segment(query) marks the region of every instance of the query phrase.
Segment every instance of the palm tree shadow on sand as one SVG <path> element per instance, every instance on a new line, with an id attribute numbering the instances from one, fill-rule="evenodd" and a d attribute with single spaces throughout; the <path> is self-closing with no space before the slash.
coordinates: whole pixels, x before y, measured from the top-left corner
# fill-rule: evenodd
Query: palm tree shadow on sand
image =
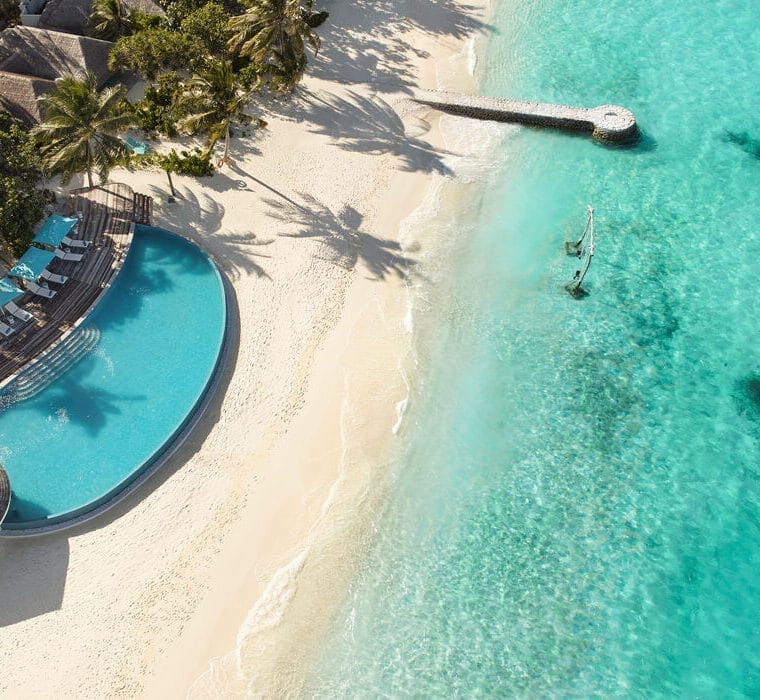
<path id="1" fill-rule="evenodd" d="M 459 39 L 491 28 L 477 18 L 478 10 L 466 2 L 440 2 L 436 0 L 353 0 L 352 4 L 362 11 L 350 13 L 350 18 L 335 11 L 335 22 L 331 17 L 318 31 L 322 38 L 322 49 L 316 59 L 310 59 L 309 72 L 320 78 L 345 84 L 370 84 L 380 92 L 408 92 L 416 83 L 417 72 L 409 54 L 422 58 L 428 57 L 426 53 L 406 40 L 407 30 L 418 29 L 429 35 Z"/>
<path id="2" fill-rule="evenodd" d="M 344 205 L 337 214 L 307 193 L 298 193 L 305 206 L 291 204 L 286 201 L 271 199 L 264 200 L 271 210 L 270 215 L 274 218 L 296 226 L 298 230 L 294 233 L 282 233 L 286 237 L 315 239 L 322 243 L 326 254 L 323 259 L 351 271 L 360 263 L 366 267 L 372 279 L 382 280 L 393 274 L 402 280 L 409 276 L 416 262 L 404 255 L 398 242 L 379 238 L 361 229 L 363 222 L 363 215 L 350 205 Z"/>
<path id="3" fill-rule="evenodd" d="M 225 232 L 219 232 L 214 237 L 213 242 L 216 261 L 230 279 L 235 280 L 240 278 L 242 273 L 253 274 L 260 278 L 270 279 L 269 273 L 257 262 L 252 258 L 263 258 L 268 259 L 272 257 L 263 253 L 255 252 L 254 248 L 271 245 L 274 239 L 258 239 L 255 233 Z"/>
<path id="4" fill-rule="evenodd" d="M 442 158 L 451 152 L 438 150 L 425 140 L 409 132 L 399 115 L 390 104 L 378 97 L 367 97 L 350 90 L 345 97 L 323 93 L 306 93 L 300 102 L 301 118 L 310 123 L 312 132 L 330 137 L 340 149 L 376 155 L 390 155 L 396 157 L 398 169 L 407 172 L 437 173 L 448 177 L 453 174 Z"/>
<path id="5" fill-rule="evenodd" d="M 273 240 L 260 240 L 252 233 L 225 232 L 220 230 L 225 211 L 225 207 L 204 192 L 200 198 L 187 187 L 177 186 L 177 200 L 171 204 L 162 204 L 161 213 L 169 230 L 185 235 L 191 230 L 201 239 L 214 234 L 208 246 L 203 246 L 206 251 L 213 254 L 216 261 L 230 279 L 238 279 L 242 273 L 253 274 L 259 277 L 269 277 L 265 269 L 251 258 L 255 257 L 266 258 L 270 256 L 250 251 L 254 247 L 270 245 Z M 151 185 L 151 193 L 155 199 L 166 193 L 158 187 Z"/>

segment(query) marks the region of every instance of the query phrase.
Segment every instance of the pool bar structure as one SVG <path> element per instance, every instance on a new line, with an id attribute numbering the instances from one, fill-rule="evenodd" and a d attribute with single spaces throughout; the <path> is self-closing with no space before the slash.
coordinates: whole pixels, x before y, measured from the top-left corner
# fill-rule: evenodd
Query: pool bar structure
<path id="1" fill-rule="evenodd" d="M 483 120 L 488 120 L 589 133 L 597 140 L 604 143 L 628 145 L 635 143 L 639 137 L 638 125 L 632 111 L 620 106 L 607 105 L 591 108 L 576 107 L 503 98 L 468 95 L 444 91 L 418 90 L 412 98 L 413 102 L 450 114 Z"/>

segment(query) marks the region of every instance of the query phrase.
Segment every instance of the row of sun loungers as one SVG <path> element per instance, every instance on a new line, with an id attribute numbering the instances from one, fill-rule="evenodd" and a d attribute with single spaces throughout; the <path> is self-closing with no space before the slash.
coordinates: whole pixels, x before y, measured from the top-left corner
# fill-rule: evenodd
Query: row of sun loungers
<path id="1" fill-rule="evenodd" d="M 34 240 L 55 249 L 50 252 L 44 252 L 38 248 L 32 248 L 19 259 L 18 267 L 28 253 L 39 262 L 40 256 L 49 256 L 49 258 L 43 257 L 43 265 L 55 258 L 68 262 L 80 262 L 91 242 L 71 238 L 68 234 L 60 238 L 62 231 L 57 234 L 60 241 L 56 244 L 50 240 Z M 45 267 L 32 272 L 35 263 L 31 263 L 31 268 L 20 265 L 19 271 L 14 274 L 15 266 L 8 274 L 24 280 L 25 289 L 37 296 L 51 300 L 58 292 L 50 288 L 46 283 L 62 285 L 68 281 L 69 277 L 51 272 Z M 28 311 L 18 306 L 14 301 L 10 299 L 0 309 L 0 335 L 6 337 L 15 333 L 18 328 L 16 321 L 26 323 L 33 320 L 34 316 Z M 5 277 L 0 282 L 11 297 L 18 296 L 23 292 Z M 62 222 L 72 228 L 73 221 L 53 214 L 54 224 Z M 81 214 L 77 213 L 77 219 L 82 220 Z M 73 229 L 76 234 L 77 221 Z"/>

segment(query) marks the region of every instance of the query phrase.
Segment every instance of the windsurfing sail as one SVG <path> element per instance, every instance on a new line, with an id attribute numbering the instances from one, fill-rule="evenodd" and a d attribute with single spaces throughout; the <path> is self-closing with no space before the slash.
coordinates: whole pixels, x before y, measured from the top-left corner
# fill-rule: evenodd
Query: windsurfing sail
<path id="1" fill-rule="evenodd" d="M 583 282 L 589 269 L 595 250 L 594 229 L 593 208 L 589 206 L 589 214 L 586 227 L 583 234 L 577 243 L 569 243 L 565 244 L 577 246 L 575 254 L 579 260 L 581 266 L 576 271 L 572 281 L 566 285 L 567 292 L 576 297 L 586 296 L 587 292 L 582 287 Z"/>
<path id="2" fill-rule="evenodd" d="M 579 257 L 584 241 L 589 234 L 593 235 L 594 219 L 594 209 L 589 204 L 587 220 L 581 237 L 576 241 L 566 241 L 565 244 L 566 253 L 569 255 L 575 255 Z"/>

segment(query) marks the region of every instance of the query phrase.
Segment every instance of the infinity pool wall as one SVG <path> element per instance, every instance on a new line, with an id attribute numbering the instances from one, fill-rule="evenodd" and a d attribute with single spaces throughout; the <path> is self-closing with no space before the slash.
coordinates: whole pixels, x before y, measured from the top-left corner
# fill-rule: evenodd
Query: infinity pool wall
<path id="1" fill-rule="evenodd" d="M 69 521 L 104 505 L 127 487 L 162 455 L 191 419 L 213 379 L 224 345 L 226 326 L 226 303 L 223 279 L 214 264 L 198 247 L 181 237 L 160 229 L 138 225 L 126 262 L 108 294 L 77 331 L 87 343 L 88 351 L 50 384 L 29 398 L 11 403 L 0 411 L 0 458 L 10 478 L 13 497 L 3 530 L 40 528 Z M 15 389 L 11 384 L 4 393 L 12 397 Z"/>

